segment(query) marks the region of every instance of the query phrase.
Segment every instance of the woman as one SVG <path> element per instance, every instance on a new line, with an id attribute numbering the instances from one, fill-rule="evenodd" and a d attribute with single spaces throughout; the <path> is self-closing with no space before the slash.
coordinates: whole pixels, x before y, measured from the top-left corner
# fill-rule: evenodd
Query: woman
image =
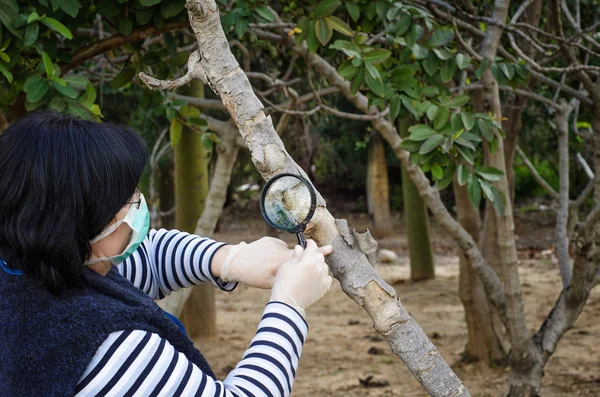
<path id="1" fill-rule="evenodd" d="M 304 310 L 328 292 L 332 281 L 323 257 L 331 252 L 331 246 L 319 248 L 311 241 L 305 251 L 298 246 L 292 252 L 280 239 L 264 238 L 250 244 L 227 245 L 180 231 L 149 230 L 149 216 L 144 196 L 136 189 L 148 155 L 144 143 L 137 134 L 118 126 L 79 120 L 49 112 L 35 112 L 20 119 L 0 136 L 0 321 L 0 397 L 21 396 L 286 396 L 290 393 L 308 327 L 304 319 Z M 174 290 L 208 281 L 225 291 L 233 290 L 238 282 L 272 291 L 257 332 L 242 360 L 224 381 L 217 380 L 209 365 L 182 330 L 154 303 Z"/>

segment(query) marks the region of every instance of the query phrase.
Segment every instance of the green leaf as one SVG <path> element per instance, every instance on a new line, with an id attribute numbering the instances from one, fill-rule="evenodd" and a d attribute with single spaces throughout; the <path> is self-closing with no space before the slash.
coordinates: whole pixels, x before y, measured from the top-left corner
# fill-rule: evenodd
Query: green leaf
<path id="1" fill-rule="evenodd" d="M 504 194 L 497 189 L 496 187 L 492 187 L 492 195 L 494 199 L 492 200 L 491 200 L 495 210 L 498 217 L 503 218 L 504 216 L 505 207 L 506 203 Z"/>
<path id="2" fill-rule="evenodd" d="M 37 22 L 35 23 L 28 24 L 25 30 L 24 43 L 24 47 L 28 47 L 35 43 L 38 37 L 39 29 L 39 25 Z"/>
<path id="3" fill-rule="evenodd" d="M 88 84 L 89 84 L 89 80 L 84 76 L 80 74 L 74 74 L 63 77 L 64 81 L 73 87 L 77 89 L 85 89 Z"/>
<path id="4" fill-rule="evenodd" d="M 181 139 L 183 126 L 181 122 L 176 118 L 172 118 L 170 122 L 170 141 L 171 147 L 175 147 L 180 141 Z"/>
<path id="5" fill-rule="evenodd" d="M 347 1 L 345 4 L 348 13 L 354 22 L 355 22 L 359 19 L 360 15 L 360 7 L 356 4 Z"/>
<path id="6" fill-rule="evenodd" d="M 460 135 L 464 138 L 470 141 L 475 142 L 481 142 L 481 138 L 479 136 L 472 133 L 466 132 L 464 132 Z"/>
<path id="7" fill-rule="evenodd" d="M 472 205 L 475 210 L 479 211 L 479 207 L 481 200 L 481 189 L 479 184 L 476 178 L 475 179 L 472 174 L 468 176 L 467 185 L 467 189 L 470 201 Z"/>
<path id="8" fill-rule="evenodd" d="M 420 154 L 425 154 L 429 153 L 437 148 L 444 138 L 444 136 L 440 134 L 434 134 L 425 140 L 422 145 L 419 151 Z"/>
<path id="9" fill-rule="evenodd" d="M 129 66 L 123 69 L 116 75 L 111 84 L 113 89 L 118 89 L 130 83 L 134 76 L 136 71 L 133 67 Z"/>
<path id="10" fill-rule="evenodd" d="M 188 105 L 184 105 L 186 106 L 182 106 L 179 110 L 179 114 L 184 118 L 198 118 L 201 116 L 201 112 L 196 108 L 192 106 Z"/>
<path id="11" fill-rule="evenodd" d="M 451 127 L 453 132 L 456 132 L 462 129 L 463 127 L 460 115 L 456 113 L 453 113 L 451 117 Z"/>
<path id="12" fill-rule="evenodd" d="M 405 66 L 400 66 L 395 68 L 394 68 L 391 73 L 391 77 L 392 81 L 394 84 L 398 84 L 398 82 L 411 78 L 414 76 L 415 72 L 412 68 Z"/>
<path id="13" fill-rule="evenodd" d="M 470 141 L 466 139 L 461 136 L 458 136 L 455 140 L 456 143 L 462 146 L 470 149 L 474 151 L 476 150 L 476 149 L 473 143 Z"/>
<path id="14" fill-rule="evenodd" d="M 463 53 L 458 53 L 456 56 L 456 63 L 460 70 L 462 70 L 469 66 L 471 62 L 471 58 L 467 55 L 461 54 Z"/>
<path id="15" fill-rule="evenodd" d="M 434 47 L 433 52 L 440 60 L 445 60 L 452 59 L 454 56 L 450 51 L 444 48 L 440 49 L 435 49 Z"/>
<path id="16" fill-rule="evenodd" d="M 431 172 L 433 177 L 435 180 L 439 180 L 443 178 L 444 172 L 441 166 L 437 164 L 434 164 L 431 168 Z"/>
<path id="17" fill-rule="evenodd" d="M 478 69 L 474 73 L 477 79 L 481 79 L 483 75 L 483 74 L 489 65 L 489 62 L 487 58 L 484 58 L 481 63 Z"/>
<path id="18" fill-rule="evenodd" d="M 385 97 L 385 89 L 382 82 L 381 78 L 379 78 L 373 77 L 371 73 L 366 73 L 365 76 L 365 80 L 370 89 L 377 95 L 381 97 Z"/>
<path id="19" fill-rule="evenodd" d="M 54 96 L 48 105 L 50 109 L 62 112 L 64 111 L 67 105 L 67 104 L 63 98 L 58 96 Z"/>
<path id="20" fill-rule="evenodd" d="M 13 25 L 13 21 L 15 21 L 19 15 L 19 6 L 16 0 L 0 0 L 0 22 L 14 35 L 20 38 L 22 37 L 19 31 L 16 30 Z"/>
<path id="21" fill-rule="evenodd" d="M 460 186 L 464 186 L 465 183 L 467 183 L 468 178 L 470 174 L 468 168 L 463 164 L 458 165 L 457 180 Z"/>
<path id="22" fill-rule="evenodd" d="M 440 130 L 445 126 L 448 121 L 449 116 L 449 112 L 450 113 L 448 108 L 439 108 L 439 111 L 437 111 L 434 121 L 434 129 L 439 131 Z"/>
<path id="23" fill-rule="evenodd" d="M 462 121 L 462 122 L 465 128 L 469 131 L 473 128 L 475 124 L 475 120 L 473 114 L 469 112 L 463 112 L 460 114 Z"/>
<path id="24" fill-rule="evenodd" d="M 416 43 L 412 46 L 412 52 L 414 56 L 417 60 L 423 59 L 428 56 L 429 51 L 424 47 Z"/>
<path id="25" fill-rule="evenodd" d="M 312 53 L 316 52 L 319 46 L 319 41 L 317 38 L 315 26 L 315 21 L 311 20 L 309 23 L 309 26 L 307 35 L 306 39 L 307 45 L 309 49 Z"/>
<path id="26" fill-rule="evenodd" d="M 434 120 L 440 108 L 437 106 L 433 104 L 430 106 L 429 106 L 426 112 L 427 118 L 432 121 Z"/>
<path id="27" fill-rule="evenodd" d="M 323 0 L 317 5 L 312 13 L 313 18 L 318 19 L 330 15 L 336 9 L 341 5 L 341 1 L 337 0 Z"/>
<path id="28" fill-rule="evenodd" d="M 0 60 L 5 61 L 3 62 L 9 63 L 11 59 L 9 55 L 2 51 L 0 51 Z"/>
<path id="29" fill-rule="evenodd" d="M 161 2 L 161 0 L 139 0 L 141 5 L 147 7 L 149 7 L 157 4 Z"/>
<path id="30" fill-rule="evenodd" d="M 96 91 L 92 84 L 88 82 L 84 93 L 80 98 L 79 103 L 88 108 L 91 108 L 92 106 L 95 102 L 97 96 Z"/>
<path id="31" fill-rule="evenodd" d="M 97 11 L 101 16 L 110 17 L 114 17 L 120 15 L 123 11 L 123 6 L 114 0 L 104 0 L 95 3 L 97 7 Z"/>
<path id="32" fill-rule="evenodd" d="M 459 145 L 456 145 L 455 147 L 463 159 L 473 166 L 474 162 L 474 156 L 473 152 L 468 149 L 464 148 Z"/>
<path id="33" fill-rule="evenodd" d="M 408 139 L 415 141 L 423 141 L 436 134 L 436 131 L 424 124 L 417 124 L 412 126 L 407 130 L 411 133 Z"/>
<path id="34" fill-rule="evenodd" d="M 185 6 L 185 0 L 170 0 L 161 2 L 160 11 L 162 18 L 168 19 L 173 17 L 179 14 L 184 10 Z"/>
<path id="35" fill-rule="evenodd" d="M 8 80 L 9 84 L 13 82 L 13 76 L 12 74 L 4 65 L 0 64 L 0 73 Z"/>
<path id="36" fill-rule="evenodd" d="M 329 48 L 343 51 L 348 57 L 360 57 L 360 50 L 357 45 L 349 41 L 345 40 L 337 40 L 329 46 Z"/>
<path id="37" fill-rule="evenodd" d="M 422 61 L 422 65 L 424 69 L 429 76 L 432 76 L 436 73 L 439 68 L 439 59 L 434 54 L 430 52 L 426 58 Z"/>
<path id="38" fill-rule="evenodd" d="M 34 11 L 28 16 L 27 20 L 27 24 L 31 24 L 33 22 L 39 21 L 40 19 L 40 17 L 38 13 Z"/>
<path id="39" fill-rule="evenodd" d="M 501 171 L 495 168 L 486 166 L 478 166 L 476 167 L 475 167 L 474 171 L 483 178 L 489 181 L 499 181 L 503 179 L 505 174 Z"/>
<path id="40" fill-rule="evenodd" d="M 207 129 L 208 127 L 208 121 L 199 117 L 193 117 L 188 120 L 188 122 L 192 125 L 200 127 L 200 129 Z"/>
<path id="41" fill-rule="evenodd" d="M 492 192 L 492 187 L 487 181 L 480 179 L 478 179 L 478 181 L 484 194 L 486 198 L 493 202 L 494 200 L 494 196 Z"/>
<path id="42" fill-rule="evenodd" d="M 135 15 L 136 21 L 138 25 L 145 25 L 149 23 L 150 22 L 155 11 L 153 8 L 143 8 L 135 11 Z"/>
<path id="43" fill-rule="evenodd" d="M 315 32 L 316 36 L 320 43 L 324 46 L 329 42 L 332 36 L 333 32 L 332 26 L 328 22 L 326 19 L 318 19 L 315 23 Z"/>
<path id="44" fill-rule="evenodd" d="M 375 79 L 382 79 L 378 70 L 373 64 L 367 63 L 365 64 L 365 68 L 368 74 Z"/>
<path id="45" fill-rule="evenodd" d="M 413 153 L 418 152 L 421 146 L 421 142 L 409 140 L 410 139 L 406 139 L 402 141 L 400 146 L 409 152 Z"/>
<path id="46" fill-rule="evenodd" d="M 257 7 L 254 10 L 258 15 L 269 22 L 274 22 L 275 18 L 272 12 L 271 11 L 267 6 L 262 5 Z"/>
<path id="47" fill-rule="evenodd" d="M 119 33 L 123 36 L 129 36 L 131 33 L 133 29 L 133 23 L 129 18 L 125 17 L 125 18 L 120 19 L 118 23 L 118 29 Z"/>
<path id="48" fill-rule="evenodd" d="M 452 58 L 442 62 L 440 69 L 440 78 L 443 82 L 447 82 L 451 80 L 453 77 L 455 72 L 456 66 L 455 60 Z"/>
<path id="49" fill-rule="evenodd" d="M 453 161 L 449 166 L 448 165 L 444 171 L 443 179 L 442 177 L 437 183 L 437 186 L 438 190 L 442 190 L 449 186 L 452 182 L 456 169 L 456 165 Z"/>
<path id="50" fill-rule="evenodd" d="M 38 84 L 38 80 L 42 80 L 42 79 L 41 75 L 37 74 L 32 74 L 34 75 L 30 75 L 25 81 L 23 86 L 23 90 L 27 93 L 30 87 L 36 84 Z"/>
<path id="51" fill-rule="evenodd" d="M 72 88 L 68 86 L 64 86 L 55 81 L 50 81 L 49 83 L 54 89 L 62 94 L 67 97 L 73 99 L 77 98 L 78 94 L 79 93 Z"/>
<path id="52" fill-rule="evenodd" d="M 397 118 L 400 112 L 402 104 L 401 101 L 400 97 L 397 95 L 393 95 L 390 99 L 390 116 L 393 122 Z"/>
<path id="53" fill-rule="evenodd" d="M 54 73 L 54 69 L 50 58 L 46 52 L 42 51 L 42 58 L 47 77 L 53 77 Z"/>
<path id="54" fill-rule="evenodd" d="M 47 17 L 40 19 L 42 23 L 52 30 L 60 34 L 66 38 L 72 40 L 73 36 L 69 29 L 60 22 L 55 19 Z"/>
<path id="55" fill-rule="evenodd" d="M 203 134 L 201 137 L 201 142 L 205 151 L 207 152 L 211 152 L 213 149 L 213 142 L 210 138 L 209 134 Z"/>
<path id="56" fill-rule="evenodd" d="M 59 8 L 63 10 L 64 12 L 72 17 L 76 17 L 78 13 L 79 7 L 79 0 L 50 0 L 54 11 Z"/>
<path id="57" fill-rule="evenodd" d="M 448 100 L 446 100 L 440 103 L 440 106 L 449 108 L 452 107 L 461 107 L 468 103 L 469 101 L 469 96 L 465 95 L 458 95 L 453 98 Z"/>
<path id="58" fill-rule="evenodd" d="M 364 69 L 361 69 L 358 74 L 354 77 L 351 83 L 351 90 L 352 94 L 356 94 L 361 87 L 365 79 L 365 74 L 366 74 Z"/>
<path id="59" fill-rule="evenodd" d="M 328 24 L 332 26 L 333 29 L 342 34 L 348 36 L 353 36 L 354 32 L 346 22 L 335 16 L 330 16 L 325 18 L 328 22 Z"/>
<path id="60" fill-rule="evenodd" d="M 28 101 L 33 103 L 40 101 L 44 97 L 47 92 L 49 87 L 47 81 L 36 75 L 39 78 L 32 81 L 28 86 L 26 91 L 27 95 L 26 97 Z"/>
<path id="61" fill-rule="evenodd" d="M 431 36 L 429 40 L 429 45 L 432 47 L 438 47 L 443 46 L 449 43 L 454 37 L 454 31 L 450 29 L 441 28 L 434 31 Z"/>
<path id="62" fill-rule="evenodd" d="M 478 122 L 478 128 L 481 133 L 481 134 L 485 140 L 489 142 L 493 140 L 494 136 L 493 131 L 490 125 L 487 121 L 483 119 L 479 119 Z"/>
<path id="63" fill-rule="evenodd" d="M 364 55 L 363 59 L 366 63 L 367 62 L 374 64 L 377 64 L 383 62 L 390 57 L 391 53 L 389 50 L 385 49 L 376 49 L 371 51 Z"/>
<path id="64" fill-rule="evenodd" d="M 65 111 L 69 114 L 73 115 L 82 119 L 89 120 L 97 120 L 97 118 L 95 114 L 85 107 L 79 104 L 71 104 L 73 105 L 68 105 Z"/>
<path id="65" fill-rule="evenodd" d="M 348 80 L 355 76 L 359 71 L 360 69 L 354 66 L 350 63 L 349 62 L 344 64 L 338 69 L 338 74 L 343 77 L 343 78 Z"/>

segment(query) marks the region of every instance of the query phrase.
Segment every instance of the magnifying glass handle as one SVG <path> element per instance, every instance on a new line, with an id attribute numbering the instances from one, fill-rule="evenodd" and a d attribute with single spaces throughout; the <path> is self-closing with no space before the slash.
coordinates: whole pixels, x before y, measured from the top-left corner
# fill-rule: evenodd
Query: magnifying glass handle
<path id="1" fill-rule="evenodd" d="M 298 244 L 304 249 L 306 249 L 307 245 L 307 243 L 304 237 L 303 232 L 299 231 L 301 232 L 297 232 L 296 235 L 298 240 Z"/>

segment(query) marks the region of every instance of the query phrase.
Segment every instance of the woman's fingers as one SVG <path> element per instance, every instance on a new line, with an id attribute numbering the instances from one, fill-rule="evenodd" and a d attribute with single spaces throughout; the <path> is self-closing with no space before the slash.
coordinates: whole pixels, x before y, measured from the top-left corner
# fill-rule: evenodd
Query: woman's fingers
<path id="1" fill-rule="evenodd" d="M 331 245 L 326 245 L 324 246 L 323 246 L 318 249 L 322 254 L 326 256 L 330 255 L 333 251 L 333 249 Z"/>

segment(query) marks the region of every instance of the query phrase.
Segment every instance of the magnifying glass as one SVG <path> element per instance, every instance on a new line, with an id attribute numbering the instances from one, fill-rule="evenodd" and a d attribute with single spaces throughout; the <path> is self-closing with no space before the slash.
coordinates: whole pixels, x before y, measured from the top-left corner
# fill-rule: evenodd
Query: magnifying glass
<path id="1" fill-rule="evenodd" d="M 271 178 L 262 190 L 260 205 L 262 214 L 268 224 L 277 229 L 296 234 L 299 245 L 306 249 L 306 241 L 303 234 L 304 230 L 314 214 L 316 206 L 316 194 L 310 182 L 298 175 L 287 173 L 282 173 Z"/>

